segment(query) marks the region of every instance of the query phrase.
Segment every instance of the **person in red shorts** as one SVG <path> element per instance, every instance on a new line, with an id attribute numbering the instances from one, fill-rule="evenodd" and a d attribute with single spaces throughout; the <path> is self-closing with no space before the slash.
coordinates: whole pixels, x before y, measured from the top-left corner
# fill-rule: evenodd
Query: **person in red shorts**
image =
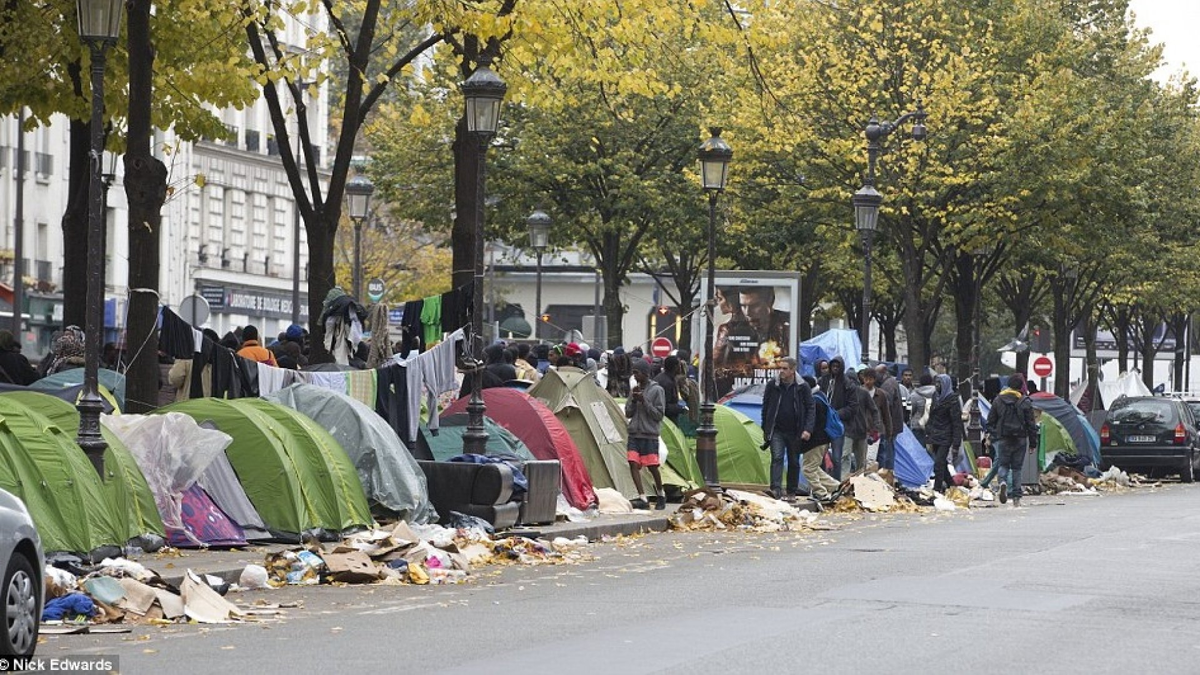
<path id="1" fill-rule="evenodd" d="M 635 509 L 648 509 L 648 505 L 641 477 L 641 468 L 646 467 L 655 480 L 656 510 L 665 509 L 666 501 L 659 466 L 659 441 L 661 422 L 665 412 L 665 395 L 663 387 L 650 378 L 651 368 L 645 359 L 632 359 L 633 376 L 636 383 L 626 403 L 625 413 L 628 420 L 628 447 L 627 456 L 634 483 L 638 491 L 638 497 L 630 502 Z"/>

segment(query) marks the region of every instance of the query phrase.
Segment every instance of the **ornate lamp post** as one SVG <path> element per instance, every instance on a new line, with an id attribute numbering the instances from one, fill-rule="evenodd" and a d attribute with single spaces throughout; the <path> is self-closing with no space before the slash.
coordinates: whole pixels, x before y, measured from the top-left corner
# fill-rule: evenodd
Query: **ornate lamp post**
<path id="1" fill-rule="evenodd" d="M 347 197 L 349 215 L 354 224 L 354 254 L 352 275 L 353 297 L 358 301 L 362 301 L 361 235 L 362 226 L 368 216 L 370 200 L 374 190 L 374 184 L 363 174 L 358 174 L 345 185 L 345 193 Z"/>
<path id="2" fill-rule="evenodd" d="M 715 251 L 717 208 L 718 197 L 727 185 L 728 167 L 733 155 L 731 147 L 720 137 L 721 129 L 713 127 L 709 132 L 713 135 L 701 145 L 699 151 L 702 185 L 709 197 L 709 209 L 707 291 L 709 296 L 706 301 L 705 334 L 702 377 L 703 387 L 703 398 L 700 411 L 701 415 L 697 435 L 696 451 L 698 464 L 706 484 L 713 487 L 719 485 L 716 451 L 717 430 L 714 423 L 715 401 L 716 396 L 715 373 L 712 361 L 713 341 L 713 313 L 715 305 Z"/>
<path id="3" fill-rule="evenodd" d="M 864 248 L 864 282 L 862 314 L 859 327 L 863 362 L 869 361 L 869 329 L 871 317 L 871 304 L 872 284 L 871 271 L 873 238 L 877 227 L 879 208 L 884 198 L 875 188 L 875 172 L 877 160 L 882 148 L 881 141 L 907 121 L 914 120 L 912 135 L 913 140 L 921 141 L 926 138 L 927 132 L 924 122 L 927 115 L 919 105 L 917 111 L 904 114 L 894 122 L 881 122 L 873 116 L 864 130 L 868 141 L 868 173 L 863 185 L 853 196 L 852 202 L 855 212 L 855 225 L 863 240 Z"/>
<path id="4" fill-rule="evenodd" d="M 551 217 L 538 207 L 526 219 L 531 247 L 536 251 L 536 313 L 533 337 L 540 341 L 541 336 L 542 288 L 542 258 L 544 250 L 548 247 L 549 230 L 552 223 Z"/>
<path id="5" fill-rule="evenodd" d="M 103 453 L 107 447 L 100 430 L 100 416 L 103 406 L 98 387 L 98 374 L 103 327 L 104 259 L 104 186 L 102 177 L 104 90 L 105 51 L 119 38 L 123 0 L 77 0 L 78 25 L 79 35 L 90 49 L 92 102 L 90 126 L 88 227 L 87 244 L 88 259 L 86 268 L 87 286 L 85 302 L 85 368 L 82 394 L 77 406 L 80 416 L 77 441 L 103 479 L 104 473 Z"/>
<path id="6" fill-rule="evenodd" d="M 475 371 L 467 375 L 472 378 L 471 397 L 468 406 L 468 425 L 464 435 L 464 453 L 484 455 L 488 435 L 484 427 L 483 416 L 486 409 L 481 393 L 483 349 L 482 324 L 482 305 L 484 262 L 483 249 L 486 155 L 491 140 L 497 131 L 501 106 L 508 85 L 490 68 L 490 57 L 481 56 L 475 71 L 461 86 L 465 102 L 465 116 L 468 132 L 473 135 L 479 144 L 477 155 L 478 161 L 475 224 L 471 319 L 471 341 L 475 363 Z"/>

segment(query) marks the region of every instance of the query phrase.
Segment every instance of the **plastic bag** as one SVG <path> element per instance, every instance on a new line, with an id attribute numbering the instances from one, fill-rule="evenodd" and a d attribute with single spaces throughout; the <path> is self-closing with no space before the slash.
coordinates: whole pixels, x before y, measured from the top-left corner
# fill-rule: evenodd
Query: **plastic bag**
<path id="1" fill-rule="evenodd" d="M 238 583 L 242 588 L 252 590 L 270 588 L 268 581 L 268 574 L 266 569 L 259 565 L 251 564 L 246 566 L 239 577 Z"/>

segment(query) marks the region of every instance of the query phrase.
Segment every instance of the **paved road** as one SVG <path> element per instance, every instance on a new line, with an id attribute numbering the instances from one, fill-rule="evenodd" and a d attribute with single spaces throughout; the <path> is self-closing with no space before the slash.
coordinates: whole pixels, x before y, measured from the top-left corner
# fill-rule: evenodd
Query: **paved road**
<path id="1" fill-rule="evenodd" d="M 286 589 L 265 594 L 268 599 L 304 598 L 305 606 L 281 622 L 256 626 L 139 628 L 133 636 L 58 636 L 42 647 L 41 654 L 119 653 L 123 673 L 208 673 L 250 668 L 257 675 L 309 672 L 498 673 L 688 673 L 797 672 L 990 673 L 1199 672 L 1200 660 L 1200 487 L 1176 486 L 1097 498 L 1051 499 L 1017 510 L 1001 507 L 956 514 L 874 516 L 839 520 L 840 530 L 817 533 L 741 534 L 671 533 L 592 547 L 596 559 L 579 565 L 508 568 L 462 586 Z"/>

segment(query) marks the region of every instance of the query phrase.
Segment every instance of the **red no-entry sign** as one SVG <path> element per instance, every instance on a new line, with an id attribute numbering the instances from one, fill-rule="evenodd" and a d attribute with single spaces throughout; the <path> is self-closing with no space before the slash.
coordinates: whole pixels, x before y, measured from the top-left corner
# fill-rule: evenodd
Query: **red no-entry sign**
<path id="1" fill-rule="evenodd" d="M 651 354 L 656 357 L 664 358 L 670 355 L 670 353 L 673 347 L 672 343 L 667 337 L 655 337 L 651 344 Z"/>
<path id="2" fill-rule="evenodd" d="M 1033 361 L 1032 368 L 1034 374 L 1040 377 L 1048 377 L 1053 371 L 1053 362 L 1046 356 L 1040 356 Z"/>

